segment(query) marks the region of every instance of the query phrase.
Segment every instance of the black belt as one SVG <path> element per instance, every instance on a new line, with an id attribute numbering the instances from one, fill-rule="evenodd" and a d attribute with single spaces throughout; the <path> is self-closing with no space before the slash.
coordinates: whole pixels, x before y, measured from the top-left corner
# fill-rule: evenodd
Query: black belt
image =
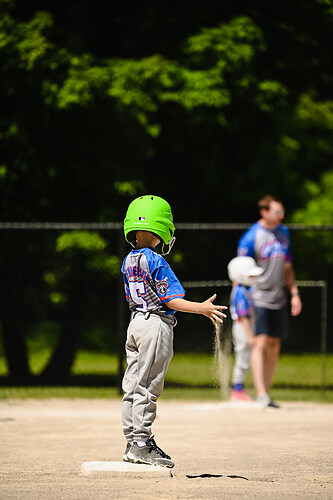
<path id="1" fill-rule="evenodd" d="M 177 323 L 177 320 L 174 315 L 166 315 L 165 313 L 157 311 L 149 311 L 145 312 L 141 311 L 134 311 L 133 313 L 132 320 L 136 315 L 137 314 L 143 314 L 145 318 L 145 320 L 149 320 L 150 315 L 154 315 L 158 316 L 164 321 L 174 327 Z"/>

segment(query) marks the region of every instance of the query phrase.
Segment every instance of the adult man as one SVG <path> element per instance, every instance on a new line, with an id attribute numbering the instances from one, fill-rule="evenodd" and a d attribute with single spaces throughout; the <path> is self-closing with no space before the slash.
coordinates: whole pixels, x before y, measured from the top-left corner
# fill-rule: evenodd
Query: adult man
<path id="1" fill-rule="evenodd" d="M 269 395 L 280 352 L 281 340 L 287 337 L 287 315 L 285 285 L 289 289 L 291 296 L 291 315 L 296 316 L 301 313 L 302 305 L 295 279 L 295 275 L 291 260 L 289 236 L 289 232 L 286 226 L 281 223 L 284 217 L 284 208 L 282 202 L 274 196 L 267 195 L 258 202 L 261 218 L 246 231 L 240 239 L 237 251 L 238 256 L 246 255 L 254 258 L 259 266 L 265 271 L 255 280 L 253 296 L 257 316 L 256 321 L 255 338 L 251 358 L 251 365 L 257 396 L 257 400 L 265 406 L 278 407 L 271 399 Z"/>

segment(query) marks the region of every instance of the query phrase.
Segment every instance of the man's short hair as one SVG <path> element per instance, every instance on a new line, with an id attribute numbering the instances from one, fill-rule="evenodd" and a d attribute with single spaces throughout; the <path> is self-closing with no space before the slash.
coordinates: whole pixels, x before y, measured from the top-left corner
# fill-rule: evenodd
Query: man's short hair
<path id="1" fill-rule="evenodd" d="M 283 205 L 282 201 L 278 197 L 271 195 L 266 195 L 258 201 L 257 205 L 259 209 L 259 212 L 262 208 L 263 209 L 269 210 L 270 206 L 270 203 L 273 201 L 280 203 Z"/>

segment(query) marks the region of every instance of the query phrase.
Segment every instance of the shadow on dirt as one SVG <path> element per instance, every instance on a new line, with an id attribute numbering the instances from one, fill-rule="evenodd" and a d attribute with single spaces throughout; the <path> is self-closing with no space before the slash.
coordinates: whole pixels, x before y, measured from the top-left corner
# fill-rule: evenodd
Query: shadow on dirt
<path id="1" fill-rule="evenodd" d="M 204 473 L 206 474 L 192 475 L 187 475 L 186 477 L 190 479 L 201 478 L 212 478 L 225 477 L 235 479 L 241 479 L 248 480 L 248 478 L 241 476 L 234 475 L 230 475 L 224 476 L 220 474 L 214 474 Z"/>

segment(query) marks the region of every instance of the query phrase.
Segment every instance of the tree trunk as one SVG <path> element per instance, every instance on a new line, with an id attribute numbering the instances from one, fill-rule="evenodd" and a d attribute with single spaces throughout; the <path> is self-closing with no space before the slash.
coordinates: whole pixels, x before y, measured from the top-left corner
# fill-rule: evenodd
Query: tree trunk
<path id="1" fill-rule="evenodd" d="M 82 335 L 83 320 L 83 316 L 86 294 L 86 285 L 83 277 L 84 273 L 80 264 L 80 259 L 76 258 L 71 267 L 71 278 L 67 302 L 64 314 L 63 324 L 58 343 L 54 351 L 48 364 L 40 375 L 40 379 L 44 382 L 55 384 L 60 384 L 65 383 L 68 379 Z"/>
<path id="2" fill-rule="evenodd" d="M 1 294 L 0 301 L 3 342 L 10 381 L 14 384 L 27 384 L 30 378 L 30 374 L 25 336 L 26 325 L 24 308 L 22 295 L 23 291 L 22 274 L 18 265 L 7 262 L 6 266 L 2 268 L 1 275 Z"/>

